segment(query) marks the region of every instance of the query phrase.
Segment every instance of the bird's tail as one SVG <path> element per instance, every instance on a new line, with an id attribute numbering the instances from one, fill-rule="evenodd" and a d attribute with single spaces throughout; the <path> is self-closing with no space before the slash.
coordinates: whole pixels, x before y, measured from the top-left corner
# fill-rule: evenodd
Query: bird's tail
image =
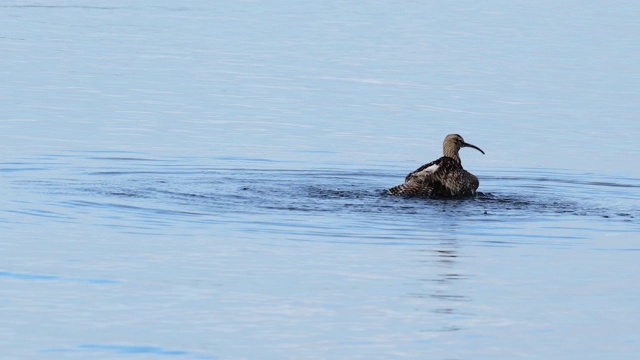
<path id="1" fill-rule="evenodd" d="M 407 190 L 407 188 L 406 184 L 402 184 L 391 188 L 387 190 L 390 195 L 395 196 L 400 196 L 406 194 Z"/>
<path id="2" fill-rule="evenodd" d="M 433 187 L 427 184 L 421 183 L 422 182 L 409 181 L 397 186 L 388 189 L 389 194 L 395 196 L 424 196 L 428 197 L 432 195 Z"/>

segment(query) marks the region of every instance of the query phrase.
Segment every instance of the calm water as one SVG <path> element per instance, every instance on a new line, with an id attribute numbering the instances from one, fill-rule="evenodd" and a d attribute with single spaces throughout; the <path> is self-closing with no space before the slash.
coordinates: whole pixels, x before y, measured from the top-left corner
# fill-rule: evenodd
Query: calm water
<path id="1" fill-rule="evenodd" d="M 517 359 L 635 359 L 640 348 L 640 172 L 637 139 L 640 135 L 640 50 L 638 42 L 640 6 L 632 2 L 539 2 L 528 4 L 493 0 L 488 2 L 272 2 L 138 1 L 82 2 L 6 1 L 0 4 L 0 94 L 4 102 L 0 114 L 0 231 L 0 357 L 10 359 Z M 417 167 L 440 156 L 442 138 L 455 131 L 487 153 L 462 149 L 463 164 L 480 178 L 480 194 L 474 199 L 452 201 L 394 198 L 384 193 Z"/>

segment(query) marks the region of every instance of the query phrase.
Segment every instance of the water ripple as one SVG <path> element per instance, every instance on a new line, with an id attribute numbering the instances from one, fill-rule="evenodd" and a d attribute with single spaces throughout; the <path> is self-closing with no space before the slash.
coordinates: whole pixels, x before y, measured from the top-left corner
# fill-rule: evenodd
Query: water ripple
<path id="1" fill-rule="evenodd" d="M 197 359 L 205 359 L 212 360 L 218 358 L 207 355 L 181 350 L 172 350 L 157 346 L 137 345 L 123 345 L 101 344 L 83 344 L 73 348 L 56 348 L 43 350 L 44 353 L 107 353 L 125 355 L 150 355 L 163 356 L 186 357 Z"/>
<path id="2" fill-rule="evenodd" d="M 27 203 L 16 209 L 5 210 L 22 215 L 64 220 L 74 219 L 70 212 L 94 209 L 98 217 L 109 221 L 109 226 L 144 229 L 175 224 L 234 224 L 242 231 L 255 231 L 301 237 L 308 236 L 306 241 L 325 236 L 324 241 L 339 241 L 346 236 L 356 240 L 360 235 L 381 242 L 396 238 L 400 244 L 426 235 L 421 229 L 429 222 L 430 234 L 439 227 L 435 224 L 451 224 L 465 229 L 458 232 L 477 236 L 480 242 L 490 244 L 482 237 L 489 236 L 501 242 L 506 234 L 527 242 L 527 231 L 518 231 L 518 223 L 534 221 L 552 223 L 574 217 L 585 217 L 627 222 L 636 226 L 640 215 L 640 180 L 628 178 L 617 178 L 552 169 L 494 170 L 489 175 L 479 174 L 482 190 L 475 198 L 455 200 L 391 197 L 384 190 L 402 180 L 401 174 L 379 169 L 346 169 L 332 168 L 304 169 L 272 168 L 278 162 L 266 162 L 261 159 L 223 159 L 227 162 L 238 161 L 242 166 L 215 166 L 221 164 L 199 163 L 197 159 L 152 159 L 136 154 L 100 155 L 100 167 L 84 165 L 85 158 L 78 155 L 76 167 L 71 160 L 69 174 L 46 179 L 29 179 L 17 177 L 15 182 L 32 190 L 59 196 L 58 206 L 41 209 Z M 547 240 L 580 240 L 584 235 L 566 234 L 544 234 Z M 46 163 L 53 168 L 59 167 L 54 157 L 48 157 Z M 265 163 L 266 168 L 247 167 L 257 163 Z M 45 164 L 36 161 L 28 167 L 38 167 Z M 320 226 L 315 227 L 308 219 Z"/>
<path id="3" fill-rule="evenodd" d="M 119 284 L 123 282 L 117 281 L 108 279 L 92 278 L 76 278 L 66 277 L 54 275 L 34 274 L 24 273 L 17 273 L 5 271 L 0 271 L 0 277 L 8 278 L 16 280 L 30 280 L 53 281 L 74 282 L 94 284 L 102 285 Z"/>

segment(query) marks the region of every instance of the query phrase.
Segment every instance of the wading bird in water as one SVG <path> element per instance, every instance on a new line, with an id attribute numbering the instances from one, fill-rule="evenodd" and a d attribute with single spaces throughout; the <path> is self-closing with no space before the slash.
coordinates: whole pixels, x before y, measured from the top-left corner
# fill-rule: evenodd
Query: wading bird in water
<path id="1" fill-rule="evenodd" d="M 479 151 L 484 154 L 484 151 L 474 145 L 465 142 L 461 135 L 455 134 L 448 134 L 443 143 L 443 157 L 422 166 L 406 176 L 405 183 L 394 187 L 388 190 L 391 195 L 398 196 L 417 196 L 437 198 L 457 198 L 471 196 L 475 195 L 479 184 L 477 177 L 465 170 L 462 166 L 458 151 L 463 147 L 470 147 Z"/>

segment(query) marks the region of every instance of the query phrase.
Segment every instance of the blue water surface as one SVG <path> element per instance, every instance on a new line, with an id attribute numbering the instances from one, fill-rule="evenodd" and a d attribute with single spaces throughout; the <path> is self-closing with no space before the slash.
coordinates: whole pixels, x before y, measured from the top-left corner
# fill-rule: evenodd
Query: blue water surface
<path id="1" fill-rule="evenodd" d="M 0 186 L 0 358 L 22 359 L 635 359 L 640 348 L 640 289 L 636 285 L 640 261 L 640 151 L 636 143 L 640 133 L 640 69 L 638 40 L 640 5 L 633 2 L 505 1 L 408 2 L 172 1 L 31 1 L 6 1 L 0 4 L 0 97 Z M 390 197 L 384 190 L 402 182 L 407 173 L 440 156 L 443 138 L 457 132 L 487 154 L 461 149 L 462 164 L 481 179 L 476 198 L 450 201 Z"/>

